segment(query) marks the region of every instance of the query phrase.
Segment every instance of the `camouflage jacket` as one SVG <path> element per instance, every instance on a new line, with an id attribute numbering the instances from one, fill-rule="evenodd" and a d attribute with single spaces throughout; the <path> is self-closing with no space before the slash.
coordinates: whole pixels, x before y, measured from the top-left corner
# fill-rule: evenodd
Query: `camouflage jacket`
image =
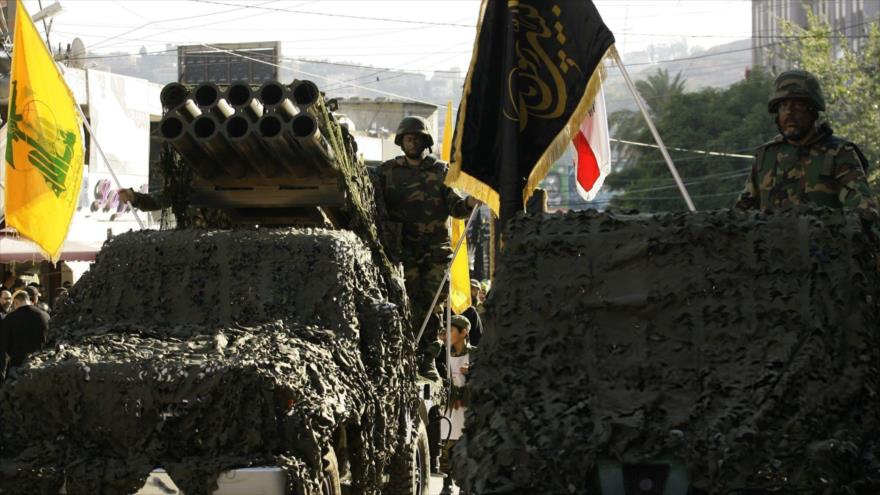
<path id="1" fill-rule="evenodd" d="M 736 204 L 737 209 L 768 209 L 800 204 L 822 207 L 839 208 L 862 208 L 876 215 L 877 205 L 866 179 L 865 170 L 867 163 L 862 154 L 854 144 L 834 136 L 830 127 L 822 123 L 814 137 L 805 144 L 795 145 L 786 142 L 779 136 L 759 148 L 745 187 Z"/>
<path id="2" fill-rule="evenodd" d="M 389 221 L 400 224 L 401 243 L 403 258 L 419 258 L 429 253 L 442 258 L 448 257 L 451 253 L 449 228 L 447 223 L 448 217 L 465 218 L 470 212 L 465 200 L 456 192 L 444 184 L 448 164 L 428 155 L 418 166 L 410 166 L 403 155 L 383 163 L 374 171 L 376 187 L 380 189 L 377 195 L 383 198 Z"/>

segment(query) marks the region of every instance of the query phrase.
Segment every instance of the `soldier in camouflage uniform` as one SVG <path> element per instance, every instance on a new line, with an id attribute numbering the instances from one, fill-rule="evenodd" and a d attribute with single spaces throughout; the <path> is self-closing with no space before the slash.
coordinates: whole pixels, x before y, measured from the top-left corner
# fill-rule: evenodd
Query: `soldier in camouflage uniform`
<path id="1" fill-rule="evenodd" d="M 818 122 L 819 112 L 825 110 L 825 104 L 819 83 L 813 75 L 803 70 L 790 70 L 779 75 L 775 82 L 775 91 L 768 104 L 768 110 L 775 118 L 780 135 L 759 148 L 744 190 L 735 207 L 746 209 L 770 209 L 799 204 L 835 208 L 859 208 L 874 218 L 877 213 L 877 205 L 866 179 L 867 160 L 855 144 L 833 135 L 829 124 Z"/>
<path id="2" fill-rule="evenodd" d="M 377 188 L 377 198 L 382 198 L 388 219 L 399 229 L 401 240 L 398 253 L 391 253 L 403 263 L 406 287 L 411 303 L 414 326 L 417 331 L 431 308 L 431 302 L 442 281 L 452 254 L 448 217 L 465 218 L 478 203 L 474 197 L 464 198 L 444 184 L 448 165 L 430 155 L 430 148 L 434 143 L 426 120 L 419 117 L 406 117 L 400 123 L 395 136 L 395 144 L 402 147 L 404 154 L 381 164 L 375 171 L 374 181 Z"/>

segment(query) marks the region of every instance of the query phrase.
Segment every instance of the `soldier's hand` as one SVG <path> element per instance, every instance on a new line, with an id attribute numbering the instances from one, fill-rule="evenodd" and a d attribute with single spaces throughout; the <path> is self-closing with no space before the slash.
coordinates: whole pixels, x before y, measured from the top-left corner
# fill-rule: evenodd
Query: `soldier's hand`
<path id="1" fill-rule="evenodd" d="M 117 194 L 120 201 L 124 203 L 131 203 L 134 199 L 134 193 L 133 189 L 129 188 L 125 188 L 121 189 L 118 189 Z"/>

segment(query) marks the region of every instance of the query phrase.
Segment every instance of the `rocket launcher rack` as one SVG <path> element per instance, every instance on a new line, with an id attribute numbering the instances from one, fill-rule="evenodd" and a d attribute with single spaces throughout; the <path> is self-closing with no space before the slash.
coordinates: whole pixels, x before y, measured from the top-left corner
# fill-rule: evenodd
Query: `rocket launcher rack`
<path id="1" fill-rule="evenodd" d="M 189 202 L 192 206 L 222 209 L 236 222 L 251 224 L 318 225 L 330 223 L 339 228 L 339 215 L 346 202 L 345 174 L 358 164 L 347 131 L 338 125 L 327 109 L 318 87 L 310 81 L 294 81 L 290 86 L 271 80 L 256 89 L 245 83 L 234 83 L 224 88 L 208 82 L 191 86 L 171 82 L 163 88 L 160 97 L 164 112 L 159 131 L 162 139 L 173 147 L 193 172 Z"/>

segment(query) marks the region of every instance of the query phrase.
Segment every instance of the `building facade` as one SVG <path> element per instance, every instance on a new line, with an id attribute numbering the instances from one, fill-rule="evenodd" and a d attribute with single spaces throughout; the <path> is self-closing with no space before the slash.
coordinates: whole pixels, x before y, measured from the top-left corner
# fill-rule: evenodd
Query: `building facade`
<path id="1" fill-rule="evenodd" d="M 880 20 L 880 0 L 752 0 L 752 32 L 753 66 L 766 68 L 772 72 L 778 72 L 787 68 L 781 57 L 781 48 L 785 42 L 782 26 L 784 20 L 804 27 L 808 25 L 808 12 L 812 12 L 831 25 L 837 38 L 837 45 L 840 49 L 845 45 L 857 52 L 865 42 L 870 23 Z"/>

